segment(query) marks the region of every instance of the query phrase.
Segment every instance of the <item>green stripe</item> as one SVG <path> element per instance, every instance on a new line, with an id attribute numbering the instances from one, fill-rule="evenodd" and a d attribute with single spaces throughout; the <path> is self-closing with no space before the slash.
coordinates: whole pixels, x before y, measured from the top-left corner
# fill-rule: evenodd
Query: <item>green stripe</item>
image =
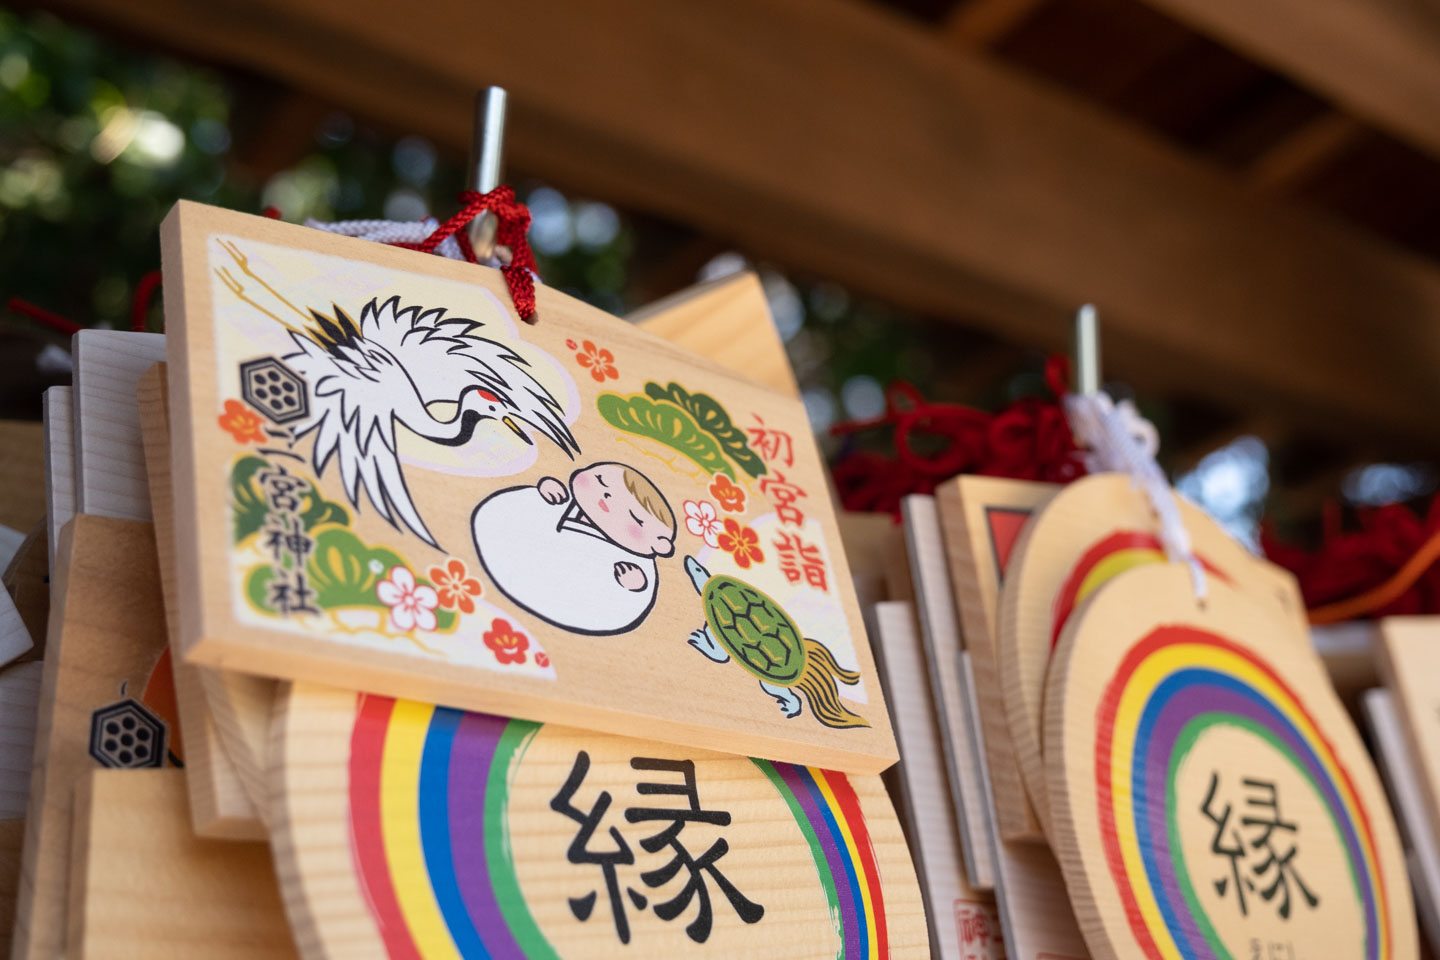
<path id="1" fill-rule="evenodd" d="M 753 762 L 765 773 L 787 804 L 808 843 L 829 904 L 830 915 L 840 946 L 835 960 L 843 960 L 845 952 L 845 936 L 839 901 L 834 879 L 830 871 L 824 851 L 816 834 L 798 801 L 771 762 L 753 757 Z"/>
<path id="2" fill-rule="evenodd" d="M 508 792 L 511 778 L 530 743 L 542 725 L 537 723 L 513 720 L 508 723 L 497 744 L 488 777 L 485 798 L 485 835 L 488 866 L 497 901 L 506 924 L 525 956 L 531 960 L 560 960 L 559 956 L 544 936 L 527 906 L 516 875 L 508 825 Z"/>
<path id="3" fill-rule="evenodd" d="M 1292 765 L 1310 784 L 1325 809 L 1345 853 L 1353 890 L 1364 912 L 1363 894 L 1357 870 L 1359 866 L 1351 858 L 1342 827 L 1335 812 L 1325 800 L 1323 791 L 1303 762 L 1271 731 L 1248 718 L 1219 713 L 1206 713 L 1191 719 L 1182 730 L 1172 751 L 1167 777 L 1167 822 L 1172 854 L 1181 891 L 1199 928 L 1217 956 L 1223 960 L 1233 960 L 1233 956 L 1221 941 L 1209 919 L 1200 906 L 1183 854 L 1178 821 L 1178 807 L 1175 788 L 1179 767 L 1204 732 L 1213 726 L 1233 726 L 1244 730 L 1266 741 Z M 1377 905 L 1377 918 L 1383 921 Z"/>

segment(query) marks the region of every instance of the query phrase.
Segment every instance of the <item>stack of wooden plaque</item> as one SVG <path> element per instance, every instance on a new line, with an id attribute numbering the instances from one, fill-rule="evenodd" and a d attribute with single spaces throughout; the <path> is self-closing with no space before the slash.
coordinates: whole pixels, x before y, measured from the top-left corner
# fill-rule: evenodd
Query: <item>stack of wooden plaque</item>
<path id="1" fill-rule="evenodd" d="M 0 791 L 7 817 L 25 816 L 11 960 L 122 958 L 839 957 L 1412 960 L 1419 950 L 1406 857 L 1431 920 L 1440 879 L 1435 755 L 1430 623 L 1386 624 L 1390 690 L 1366 700 L 1408 834 L 1403 848 L 1377 773 L 1312 644 L 1294 580 L 1240 548 L 1197 509 L 1181 507 L 1195 563 L 1168 563 L 1151 504 L 1123 475 L 1094 475 L 1064 487 L 964 476 L 904 502 L 903 521 L 838 514 L 757 280 L 747 274 L 689 290 L 621 321 L 542 287 L 534 326 L 518 319 L 497 271 L 184 203 L 164 225 L 166 335 L 87 331 L 76 336 L 74 386 L 46 396 L 47 526 L 8 574 L 0 637 L 0 675 L 0 763 L 31 776 Z M 50 612 L 42 666 L 28 650 L 48 560 Z"/>
<path id="2" fill-rule="evenodd" d="M 1294 579 L 1243 550 L 1200 511 L 1181 503 L 1197 567 L 1167 561 L 1152 507 L 1128 478 L 1106 473 L 1063 487 L 965 475 L 903 503 L 903 526 L 883 549 L 886 599 L 872 606 L 870 621 L 902 756 L 894 786 L 925 894 L 936 956 L 1065 960 L 1071 958 L 1233 957 L 1260 960 L 1418 956 L 1415 914 L 1399 837 L 1374 767 L 1312 644 Z"/>
<path id="3" fill-rule="evenodd" d="M 819 456 L 756 278 L 744 275 L 685 292 L 625 322 L 542 287 L 534 326 L 519 321 L 498 271 L 184 203 L 164 225 L 166 335 L 87 331 L 76 336 L 74 387 L 48 397 L 51 603 L 14 929 L 13 958 L 630 956 L 925 957 L 930 941 L 909 850 L 880 776 L 898 756 Z"/>

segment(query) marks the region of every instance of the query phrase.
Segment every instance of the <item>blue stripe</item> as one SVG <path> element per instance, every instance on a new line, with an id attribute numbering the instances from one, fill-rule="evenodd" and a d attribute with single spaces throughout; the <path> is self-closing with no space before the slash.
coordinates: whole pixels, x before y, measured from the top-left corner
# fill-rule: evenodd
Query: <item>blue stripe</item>
<path id="1" fill-rule="evenodd" d="M 459 889 L 452 853 L 448 804 L 448 785 L 451 747 L 464 712 L 438 706 L 434 711 L 422 753 L 419 783 L 419 816 L 422 848 L 433 892 L 450 934 L 461 956 L 469 960 L 490 960 L 490 954 L 469 915 Z"/>
<path id="2" fill-rule="evenodd" d="M 851 859 L 844 835 L 841 831 L 825 796 L 820 790 L 813 776 L 805 766 L 795 765 L 795 769 L 811 794 L 826 823 L 840 860 L 844 867 L 857 919 L 861 956 L 860 960 L 869 960 L 870 948 L 867 917 L 855 866 Z"/>

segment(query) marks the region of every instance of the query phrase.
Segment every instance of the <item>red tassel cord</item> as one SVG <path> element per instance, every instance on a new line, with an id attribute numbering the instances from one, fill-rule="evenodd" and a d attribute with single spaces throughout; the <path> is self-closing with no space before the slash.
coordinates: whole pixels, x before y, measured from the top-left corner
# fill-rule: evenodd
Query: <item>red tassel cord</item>
<path id="1" fill-rule="evenodd" d="M 420 244 L 398 243 L 394 245 L 432 254 L 444 240 L 454 235 L 469 262 L 477 262 L 464 228 L 477 216 L 487 211 L 498 219 L 496 243 L 512 250 L 512 260 L 501 268 L 513 303 L 522 320 L 534 324 L 536 306 L 534 284 L 536 265 L 527 237 L 531 216 L 528 208 L 517 200 L 512 187 L 503 184 L 484 194 L 467 190 L 460 193 L 461 209 L 444 222 Z"/>
<path id="2" fill-rule="evenodd" d="M 832 470 L 843 507 L 848 510 L 898 513 L 900 499 L 909 494 L 931 494 L 938 483 L 961 473 L 1065 483 L 1086 473 L 1060 403 L 1068 382 L 1068 360 L 1061 355 L 1047 359 L 1045 376 L 1050 398 L 1024 398 L 993 414 L 963 405 L 927 402 L 910 383 L 891 384 L 886 393 L 886 412 L 877 418 L 838 424 L 831 428 L 832 435 L 849 437 L 886 426 L 894 429 L 894 457 L 870 451 L 854 451 L 841 455 Z M 928 455 L 917 449 L 917 441 L 936 450 Z"/>
<path id="3" fill-rule="evenodd" d="M 1364 617 L 1440 613 L 1440 507 L 1440 497 L 1433 498 L 1423 519 L 1402 503 L 1357 511 L 1358 529 L 1343 530 L 1339 505 L 1330 501 L 1324 508 L 1322 547 L 1313 553 L 1281 542 L 1268 525 L 1261 530 L 1261 544 L 1266 557 L 1296 575 L 1313 624 L 1326 624 Z"/>
<path id="4" fill-rule="evenodd" d="M 80 331 L 83 327 L 77 323 L 15 296 L 11 296 L 7 303 L 8 309 L 41 325 L 57 331 L 68 336 Z"/>

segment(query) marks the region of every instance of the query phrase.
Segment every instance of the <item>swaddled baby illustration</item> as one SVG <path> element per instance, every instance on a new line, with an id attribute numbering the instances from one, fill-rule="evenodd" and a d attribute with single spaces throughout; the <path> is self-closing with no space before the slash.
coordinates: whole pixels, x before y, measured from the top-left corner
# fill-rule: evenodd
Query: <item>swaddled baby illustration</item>
<path id="1" fill-rule="evenodd" d="M 620 634 L 638 626 L 651 611 L 658 593 L 657 559 L 673 555 L 676 529 L 673 511 L 656 486 L 640 472 L 619 462 L 600 462 L 575 471 L 567 483 L 547 476 L 534 485 L 510 488 L 493 493 L 477 506 L 472 516 L 472 533 L 482 566 L 496 587 L 515 604 L 553 625 L 578 633 L 596 635 Z"/>

